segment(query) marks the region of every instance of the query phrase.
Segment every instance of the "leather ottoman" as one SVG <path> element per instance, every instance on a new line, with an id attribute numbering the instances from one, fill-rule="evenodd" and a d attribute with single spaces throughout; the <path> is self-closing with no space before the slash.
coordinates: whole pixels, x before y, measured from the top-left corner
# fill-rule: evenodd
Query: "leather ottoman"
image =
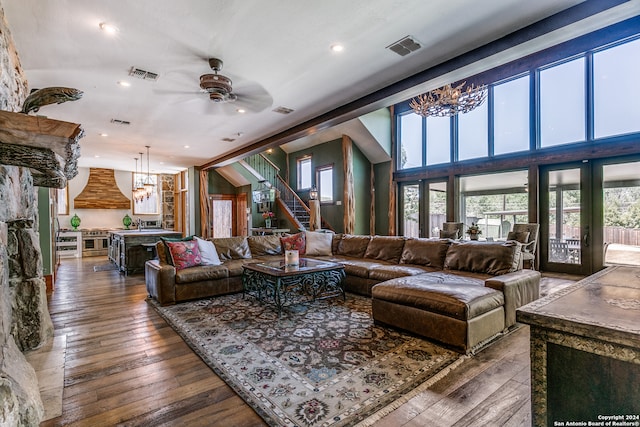
<path id="1" fill-rule="evenodd" d="M 440 342 L 458 351 L 465 353 L 473 352 L 474 348 L 505 329 L 504 296 L 502 292 L 485 287 L 483 281 L 449 275 L 443 282 L 442 274 L 432 278 L 428 273 L 417 276 L 405 277 L 394 279 L 375 285 L 372 289 L 372 305 L 374 321 L 397 327 Z"/>

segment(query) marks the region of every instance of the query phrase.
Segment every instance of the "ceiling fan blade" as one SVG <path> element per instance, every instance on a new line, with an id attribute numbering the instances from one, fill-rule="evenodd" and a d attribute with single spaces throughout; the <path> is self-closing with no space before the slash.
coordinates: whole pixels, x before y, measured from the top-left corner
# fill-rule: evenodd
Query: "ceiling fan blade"
<path id="1" fill-rule="evenodd" d="M 259 84 L 250 82 L 242 82 L 234 87 L 234 94 L 236 94 L 238 98 L 235 104 L 238 104 L 249 111 L 254 113 L 259 112 L 273 105 L 273 99 L 269 93 Z"/>

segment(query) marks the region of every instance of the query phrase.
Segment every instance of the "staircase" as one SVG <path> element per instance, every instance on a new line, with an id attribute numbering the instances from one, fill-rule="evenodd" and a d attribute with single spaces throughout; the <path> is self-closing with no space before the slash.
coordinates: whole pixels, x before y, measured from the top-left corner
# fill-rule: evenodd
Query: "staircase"
<path id="1" fill-rule="evenodd" d="M 310 217 L 309 208 L 303 200 L 293 190 L 279 174 L 279 168 L 262 154 L 256 154 L 242 160 L 249 166 L 248 170 L 260 180 L 264 180 L 271 184 L 276 190 L 276 201 L 281 211 L 293 225 L 299 229 L 309 229 Z"/>

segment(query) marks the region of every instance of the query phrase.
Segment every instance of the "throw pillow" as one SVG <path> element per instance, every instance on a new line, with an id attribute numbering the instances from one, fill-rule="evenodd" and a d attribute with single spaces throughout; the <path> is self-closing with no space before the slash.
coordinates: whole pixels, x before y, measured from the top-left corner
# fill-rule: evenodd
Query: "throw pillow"
<path id="1" fill-rule="evenodd" d="M 458 235 L 458 230 L 448 231 L 444 230 L 440 230 L 440 238 L 446 238 L 456 240 L 460 238 L 459 233 Z"/>
<path id="2" fill-rule="evenodd" d="M 198 243 L 194 240 L 189 241 L 173 242 L 166 242 L 173 264 L 177 270 L 179 270 L 200 265 L 202 260 L 198 247 Z"/>
<path id="3" fill-rule="evenodd" d="M 520 232 L 510 231 L 507 236 L 507 240 L 514 240 L 521 243 L 525 244 L 528 243 L 530 232 Z"/>
<path id="4" fill-rule="evenodd" d="M 215 246 L 213 242 L 196 237 L 194 237 L 197 243 L 199 251 L 201 255 L 201 265 L 220 265 L 222 264 L 220 260 Z"/>
<path id="5" fill-rule="evenodd" d="M 308 256 L 332 256 L 332 249 L 333 233 L 327 232 L 317 232 L 305 231 L 305 239 L 306 243 L 305 254 Z"/>
<path id="6" fill-rule="evenodd" d="M 300 256 L 305 255 L 306 246 L 305 233 L 301 232 L 291 235 L 284 236 L 280 238 L 283 251 L 290 250 L 298 250 Z"/>
<path id="7" fill-rule="evenodd" d="M 161 237 L 160 240 L 163 244 L 165 248 L 165 249 L 164 253 L 166 258 L 167 264 L 172 265 L 174 265 L 172 259 L 170 255 L 168 246 L 167 245 L 168 242 L 174 242 L 189 241 L 193 240 L 194 236 L 193 235 L 191 236 L 187 236 L 183 238 L 177 238 Z M 159 259 L 161 256 L 161 254 L 159 250 L 158 253 Z"/>

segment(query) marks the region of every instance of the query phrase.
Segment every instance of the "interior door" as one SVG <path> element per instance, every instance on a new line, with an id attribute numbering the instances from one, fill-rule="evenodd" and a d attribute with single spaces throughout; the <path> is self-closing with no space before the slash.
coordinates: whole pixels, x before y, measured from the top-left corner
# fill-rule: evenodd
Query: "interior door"
<path id="1" fill-rule="evenodd" d="M 587 275 L 593 273 L 592 238 L 593 222 L 591 192 L 591 164 L 586 162 L 551 166 L 541 168 L 540 183 L 541 265 L 541 270 Z"/>

